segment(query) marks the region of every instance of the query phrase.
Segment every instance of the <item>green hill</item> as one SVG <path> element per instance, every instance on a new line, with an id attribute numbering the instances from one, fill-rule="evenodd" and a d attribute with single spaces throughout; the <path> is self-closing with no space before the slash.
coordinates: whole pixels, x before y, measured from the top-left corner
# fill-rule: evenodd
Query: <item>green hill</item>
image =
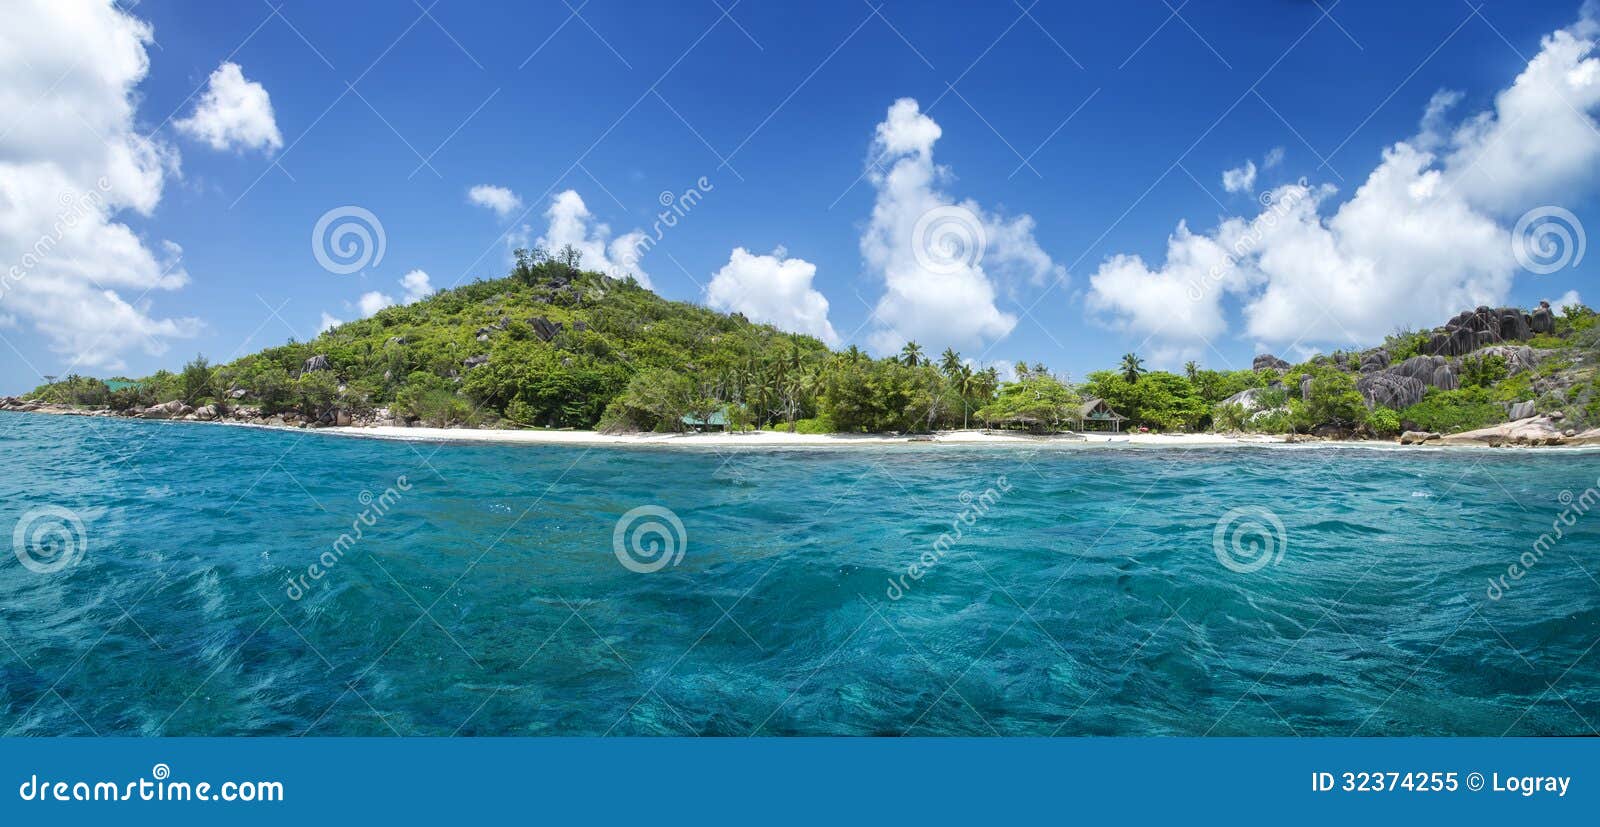
<path id="1" fill-rule="evenodd" d="M 832 353 L 822 342 L 688 303 L 667 301 L 633 282 L 583 270 L 570 248 L 555 257 L 523 250 L 506 278 L 482 280 L 332 328 L 306 343 L 292 342 L 216 366 L 199 357 L 178 372 L 163 371 L 136 381 L 75 376 L 35 389 L 27 399 L 152 418 L 234 419 L 275 424 L 424 424 L 438 426 L 683 430 L 686 422 L 818 432 L 916 432 L 983 424 L 1044 430 L 1079 427 L 1086 401 L 1098 398 L 1135 426 L 1164 430 L 1227 430 L 1389 436 L 1407 428 L 1450 433 L 1535 414 L 1556 414 L 1573 426 L 1600 425 L 1600 377 L 1594 367 L 1600 343 L 1595 313 L 1587 308 L 1476 309 L 1430 331 L 1397 333 L 1376 348 L 1317 356 L 1297 366 L 1265 354 L 1249 370 L 1209 371 L 1191 362 L 1182 373 L 1147 371 L 1136 354 L 1127 354 L 1117 370 L 1093 372 L 1078 386 L 1040 365 L 1017 364 L 1014 381 L 1002 382 L 995 368 L 976 370 L 952 350 L 931 358 L 913 341 L 895 357 L 872 359 L 855 347 Z"/>

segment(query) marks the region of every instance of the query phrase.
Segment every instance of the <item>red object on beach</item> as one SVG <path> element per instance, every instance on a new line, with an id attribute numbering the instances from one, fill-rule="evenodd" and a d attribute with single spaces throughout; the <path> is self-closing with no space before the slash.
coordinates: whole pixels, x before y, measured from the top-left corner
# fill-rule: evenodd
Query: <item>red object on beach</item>
<path id="1" fill-rule="evenodd" d="M 1144 426 L 1140 426 L 1138 430 L 1139 433 L 1148 433 L 1149 431 L 1148 427 Z"/>

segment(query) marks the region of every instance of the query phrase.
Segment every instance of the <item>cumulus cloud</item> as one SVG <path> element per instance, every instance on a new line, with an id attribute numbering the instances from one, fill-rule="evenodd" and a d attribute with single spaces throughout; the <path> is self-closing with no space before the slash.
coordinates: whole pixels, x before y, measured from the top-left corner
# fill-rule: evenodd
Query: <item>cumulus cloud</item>
<path id="1" fill-rule="evenodd" d="M 782 248 L 770 255 L 755 255 L 741 247 L 733 250 L 728 263 L 716 272 L 706 289 L 707 302 L 714 308 L 725 311 L 738 312 L 755 322 L 771 324 L 781 329 L 815 336 L 831 346 L 839 345 L 840 338 L 828 319 L 829 301 L 812 286 L 817 266 L 803 259 L 785 257 Z"/>
<path id="2" fill-rule="evenodd" d="M 1553 313 L 1558 316 L 1564 316 L 1564 307 L 1579 305 L 1583 304 L 1580 294 L 1575 290 L 1569 290 L 1556 299 L 1550 301 Z"/>
<path id="3" fill-rule="evenodd" d="M 225 61 L 210 75 L 206 89 L 190 116 L 173 123 L 182 132 L 204 142 L 215 150 L 248 149 L 271 153 L 281 149 L 283 143 L 275 118 L 269 94 L 260 83 L 246 79 L 239 64 Z"/>
<path id="4" fill-rule="evenodd" d="M 6 25 L 0 28 L 0 112 L 13 113 L 0 137 L 0 267 L 0 302 L 19 325 L 42 335 L 49 348 L 78 366 L 116 370 L 125 367 L 124 354 L 135 348 L 154 355 L 167 351 L 168 339 L 196 335 L 200 323 L 194 318 L 167 318 L 152 314 L 150 292 L 181 288 L 188 280 L 177 245 L 150 242 L 116 219 L 126 210 L 148 217 L 159 203 L 166 178 L 179 168 L 177 151 L 134 130 L 137 90 L 150 68 L 146 47 L 154 37 L 149 25 L 107 3 L 63 3 L 36 0 L 8 4 Z"/>
<path id="5" fill-rule="evenodd" d="M 1275 146 L 1268 151 L 1264 157 L 1262 167 L 1265 169 L 1271 169 L 1280 165 L 1285 157 L 1285 149 L 1281 146 Z"/>
<path id="6" fill-rule="evenodd" d="M 1253 161 L 1247 160 L 1242 166 L 1226 170 L 1222 173 L 1222 181 L 1224 189 L 1231 193 L 1238 193 L 1253 192 L 1257 174 L 1257 168 Z"/>
<path id="7" fill-rule="evenodd" d="M 370 291 L 361 295 L 357 302 L 357 307 L 362 317 L 369 317 L 383 309 L 394 306 L 395 300 L 390 296 L 379 291 Z"/>
<path id="8" fill-rule="evenodd" d="M 404 290 L 404 303 L 410 304 L 420 300 L 435 292 L 435 288 L 431 284 L 430 276 L 424 271 L 417 268 L 408 272 L 401 277 L 400 283 Z"/>
<path id="9" fill-rule="evenodd" d="M 1048 278 L 1064 280 L 1067 274 L 1039 246 L 1034 237 L 1034 220 L 1026 214 L 1009 219 L 989 212 L 970 199 L 958 202 L 940 189 L 953 178 L 949 170 L 933 163 L 933 145 L 943 135 L 940 125 L 924 114 L 915 99 L 903 98 L 889 107 L 885 120 L 876 126 L 868 178 L 878 193 L 872 213 L 859 244 L 868 269 L 884 280 L 885 291 L 875 308 L 876 327 L 868 342 L 878 353 L 896 350 L 909 339 L 928 345 L 976 346 L 1008 335 L 1018 319 L 996 307 L 997 277 L 1041 284 Z"/>
<path id="10" fill-rule="evenodd" d="M 567 190 L 555 196 L 545 214 L 549 222 L 546 231 L 535 243 L 553 255 L 569 245 L 582 254 L 582 269 L 602 272 L 615 278 L 631 276 L 647 289 L 653 287 L 648 275 L 637 262 L 646 235 L 638 229 L 613 238 L 609 225 L 596 221 L 577 191 Z"/>
<path id="11" fill-rule="evenodd" d="M 386 308 L 398 305 L 411 304 L 432 294 L 435 290 L 427 273 L 419 268 L 405 273 L 398 282 L 403 290 L 402 297 L 398 300 L 393 296 L 378 290 L 365 292 L 358 298 L 353 308 L 358 312 L 360 318 L 367 318 Z M 323 311 L 319 329 L 319 333 L 343 323 L 343 321 Z"/>
<path id="12" fill-rule="evenodd" d="M 324 311 L 321 314 L 318 330 L 319 335 L 344 323 L 343 320 L 339 319 Z"/>
<path id="13" fill-rule="evenodd" d="M 1448 113 L 1461 97 L 1453 92 L 1436 95 L 1424 112 L 1418 135 L 1388 146 L 1378 166 L 1348 200 L 1335 207 L 1334 188 L 1300 183 L 1274 189 L 1257 217 L 1225 219 L 1213 233 L 1197 237 L 1180 224 L 1161 267 L 1147 266 L 1135 256 L 1111 256 L 1091 278 L 1087 306 L 1111 325 L 1144 336 L 1157 347 L 1194 347 L 1230 330 L 1223 296 L 1232 296 L 1243 321 L 1241 333 L 1266 345 L 1367 344 L 1398 326 L 1431 326 L 1469 306 L 1504 303 L 1518 269 L 1508 225 L 1523 211 L 1576 191 L 1577 181 L 1591 182 L 1600 153 L 1590 112 L 1600 104 L 1600 59 L 1594 58 L 1596 27 L 1591 3 L 1579 23 L 1544 38 L 1542 50 L 1495 103 L 1494 109 L 1452 124 Z"/>
<path id="14" fill-rule="evenodd" d="M 484 184 L 472 187 L 468 192 L 468 199 L 471 204 L 492 210 L 503 220 L 522 210 L 523 202 L 513 191 L 505 187 Z"/>

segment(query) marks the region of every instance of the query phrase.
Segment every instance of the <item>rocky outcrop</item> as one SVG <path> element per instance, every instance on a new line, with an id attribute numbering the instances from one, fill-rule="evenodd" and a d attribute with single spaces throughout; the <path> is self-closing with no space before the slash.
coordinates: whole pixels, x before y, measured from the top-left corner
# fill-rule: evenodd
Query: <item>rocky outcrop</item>
<path id="1" fill-rule="evenodd" d="M 1282 371 L 1289 369 L 1292 364 L 1271 354 L 1260 354 L 1255 357 L 1252 363 L 1252 370 L 1271 369 Z"/>
<path id="2" fill-rule="evenodd" d="M 1312 376 L 1309 374 L 1301 374 L 1298 385 L 1302 401 L 1309 401 L 1311 393 Z"/>
<path id="3" fill-rule="evenodd" d="M 1535 415 L 1535 404 L 1533 400 L 1528 400 L 1509 404 L 1507 408 L 1507 415 L 1509 419 L 1514 421 L 1531 417 Z"/>
<path id="4" fill-rule="evenodd" d="M 177 418 L 193 411 L 178 400 L 173 400 L 146 408 L 139 413 L 140 418 L 156 420 L 161 420 Z"/>
<path id="5" fill-rule="evenodd" d="M 1529 326 L 1533 334 L 1553 334 L 1555 330 L 1555 316 L 1548 301 L 1541 301 L 1539 305 L 1529 316 Z"/>
<path id="6" fill-rule="evenodd" d="M 1568 444 L 1569 440 L 1555 424 L 1556 420 L 1549 417 L 1535 416 L 1467 432 L 1448 435 L 1441 438 L 1443 444 L 1487 445 L 1493 447 L 1506 445 L 1535 446 Z"/>
<path id="7" fill-rule="evenodd" d="M 1426 386 L 1435 387 L 1445 390 L 1454 390 L 1460 388 L 1459 378 L 1453 363 L 1443 356 L 1414 356 L 1387 370 L 1390 373 L 1415 379 Z"/>
<path id="8" fill-rule="evenodd" d="M 305 360 L 302 367 L 302 373 L 308 373 L 332 369 L 331 363 L 326 356 L 318 354 L 311 357 Z"/>
<path id="9" fill-rule="evenodd" d="M 1424 383 L 1413 377 L 1388 371 L 1367 374 L 1357 379 L 1356 386 L 1369 408 L 1381 406 L 1397 410 L 1413 405 L 1422 399 L 1427 387 Z"/>
<path id="10" fill-rule="evenodd" d="M 1400 444 L 1405 445 L 1412 445 L 1423 444 L 1441 439 L 1441 435 L 1436 432 L 1426 432 L 1422 431 L 1408 430 L 1401 434 L 1400 439 Z"/>
<path id="11" fill-rule="evenodd" d="M 542 316 L 537 316 L 529 319 L 528 323 L 536 334 L 542 341 L 549 342 L 559 333 L 563 330 L 563 325 L 558 322 L 554 322 Z"/>
<path id="12" fill-rule="evenodd" d="M 1481 349 L 1473 353 L 1469 358 L 1485 358 L 1496 356 L 1503 358 L 1506 362 L 1509 374 L 1513 375 L 1532 369 L 1537 366 L 1540 360 L 1538 351 L 1531 347 L 1523 345 L 1498 345 Z"/>
<path id="13" fill-rule="evenodd" d="M 488 363 L 491 358 L 487 355 L 478 355 L 463 360 L 463 364 L 466 369 L 471 369 Z"/>
<path id="14" fill-rule="evenodd" d="M 1266 406 L 1259 398 L 1266 390 L 1261 388 L 1249 388 L 1234 394 L 1222 401 L 1222 405 L 1238 405 L 1248 412 L 1254 412 L 1262 409 Z"/>
<path id="15" fill-rule="evenodd" d="M 1363 374 L 1385 369 L 1390 365 L 1390 356 L 1388 352 L 1380 348 L 1362 355 L 1359 364 L 1359 371 Z"/>
<path id="16" fill-rule="evenodd" d="M 1533 336 L 1531 317 L 1516 308 L 1492 308 L 1481 306 L 1474 310 L 1463 312 L 1448 322 L 1440 332 L 1436 332 L 1421 349 L 1426 355 L 1461 356 L 1483 347 L 1509 341 L 1525 341 Z"/>

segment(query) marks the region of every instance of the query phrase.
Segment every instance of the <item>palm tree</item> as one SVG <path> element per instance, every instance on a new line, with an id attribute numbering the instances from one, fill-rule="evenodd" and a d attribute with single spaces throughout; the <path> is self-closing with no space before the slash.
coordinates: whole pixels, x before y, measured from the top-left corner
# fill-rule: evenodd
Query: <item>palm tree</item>
<path id="1" fill-rule="evenodd" d="M 921 347 L 914 341 L 908 341 L 902 349 L 900 356 L 902 363 L 909 367 L 916 367 L 922 364 L 925 357 Z"/>
<path id="2" fill-rule="evenodd" d="M 941 370 L 946 376 L 953 377 L 957 376 L 960 370 L 963 366 L 960 355 L 951 348 L 947 347 L 941 356 Z"/>
<path id="3" fill-rule="evenodd" d="M 845 361 L 849 364 L 854 365 L 859 363 L 864 357 L 863 351 L 856 345 L 852 344 L 843 354 Z"/>
<path id="4" fill-rule="evenodd" d="M 1020 361 L 1014 364 L 1014 370 L 1016 377 L 1019 381 L 1028 378 L 1029 374 L 1029 366 L 1024 362 Z"/>
<path id="5" fill-rule="evenodd" d="M 963 405 L 963 429 L 968 428 L 968 415 L 971 408 L 970 402 L 983 381 L 981 373 L 975 373 L 969 366 L 961 364 L 958 371 L 954 376 L 955 384 Z"/>
<path id="6" fill-rule="evenodd" d="M 1124 378 L 1131 383 L 1137 382 L 1140 376 L 1146 372 L 1140 357 L 1133 353 L 1123 355 L 1120 368 Z"/>
<path id="7" fill-rule="evenodd" d="M 1192 382 L 1197 380 L 1199 369 L 1198 363 L 1192 360 L 1185 363 L 1185 367 L 1186 377 Z"/>

